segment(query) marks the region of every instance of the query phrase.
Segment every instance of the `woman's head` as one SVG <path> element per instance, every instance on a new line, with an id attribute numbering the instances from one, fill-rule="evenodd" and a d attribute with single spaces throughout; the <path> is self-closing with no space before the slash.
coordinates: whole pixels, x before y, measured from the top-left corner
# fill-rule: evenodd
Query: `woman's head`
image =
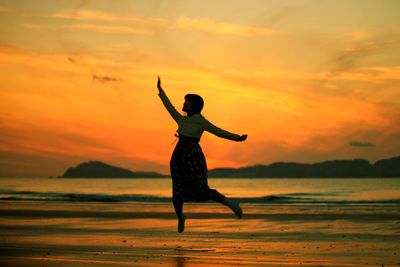
<path id="1" fill-rule="evenodd" d="M 203 101 L 202 97 L 196 94 L 188 94 L 186 95 L 185 96 L 185 102 L 183 107 L 183 111 L 193 114 L 198 113 L 200 113 L 204 105 L 204 101 Z"/>

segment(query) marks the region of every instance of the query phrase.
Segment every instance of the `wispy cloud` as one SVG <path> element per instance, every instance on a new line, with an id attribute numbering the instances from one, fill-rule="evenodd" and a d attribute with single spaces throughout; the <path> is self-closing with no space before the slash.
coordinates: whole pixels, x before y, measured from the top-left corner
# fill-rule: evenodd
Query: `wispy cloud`
<path id="1" fill-rule="evenodd" d="M 357 147 L 372 147 L 375 145 L 369 142 L 352 141 L 351 141 L 349 143 L 350 146 Z"/>
<path id="2" fill-rule="evenodd" d="M 115 26 L 107 25 L 87 24 L 72 24 L 67 27 L 71 28 L 80 29 L 92 30 L 100 32 L 104 32 L 109 33 L 114 32 L 125 33 L 146 34 L 151 34 L 151 32 L 145 29 L 140 29 L 127 26 Z"/>
<path id="3" fill-rule="evenodd" d="M 234 34 L 250 36 L 259 35 L 270 35 L 277 32 L 267 28 L 261 27 L 249 26 L 245 26 L 237 24 L 223 22 L 219 22 L 206 18 L 191 18 L 182 16 L 176 19 L 175 25 L 176 27 L 186 29 L 194 29 L 209 32 L 228 34 Z"/>
<path id="4" fill-rule="evenodd" d="M 382 82 L 382 80 L 393 79 L 397 80 L 395 76 L 398 74 L 397 66 L 378 70 L 374 70 L 365 62 L 371 58 L 390 53 L 391 50 L 396 51 L 400 46 L 400 40 L 398 30 L 377 31 L 373 32 L 364 30 L 354 31 L 346 32 L 343 37 L 347 43 L 344 47 L 342 47 L 334 54 L 332 56 L 328 63 L 328 70 L 324 76 L 322 83 L 331 80 L 357 80 L 378 83 Z"/>
<path id="5" fill-rule="evenodd" d="M 361 71 L 365 71 L 369 73 L 370 77 L 374 77 L 375 79 L 384 80 L 400 80 L 400 66 L 395 66 L 391 67 L 366 67 L 361 69 Z"/>
<path id="6" fill-rule="evenodd" d="M 89 10 L 79 9 L 81 10 L 73 11 L 61 11 L 51 15 L 50 17 L 54 18 L 65 19 L 88 20 L 92 20 L 111 21 L 120 20 L 120 18 L 118 17 L 104 12 Z"/>
<path id="7" fill-rule="evenodd" d="M 321 81 L 327 81 L 327 79 L 332 80 L 330 81 L 337 80 L 359 81 L 368 82 L 374 84 L 381 84 L 389 80 L 398 81 L 400 80 L 400 67 L 396 66 L 392 67 L 360 67 L 356 68 L 346 71 L 341 71 L 334 74 L 331 73 L 319 74 Z"/>
<path id="8" fill-rule="evenodd" d="M 31 23 L 22 23 L 21 25 L 26 28 L 37 29 L 56 29 L 61 27 L 59 26 L 51 25 L 47 24 Z"/>
<path id="9" fill-rule="evenodd" d="M 305 82 L 309 81 L 313 81 L 319 84 L 329 81 L 359 81 L 374 84 L 381 84 L 390 80 L 393 81 L 400 81 L 400 66 L 382 67 L 376 67 L 359 67 L 338 72 L 333 75 L 332 72 L 313 72 L 280 68 L 262 68 L 264 67 L 256 68 L 234 68 L 219 70 L 214 70 L 214 71 L 233 78 L 239 81 L 242 80 L 249 85 L 251 84 L 262 85 L 267 80 L 286 80 L 301 81 Z"/>
<path id="10" fill-rule="evenodd" d="M 71 29 L 90 30 L 98 32 L 109 33 L 127 33 L 142 34 L 146 35 L 151 34 L 151 31 L 141 28 L 136 28 L 129 26 L 121 26 L 107 25 L 91 24 L 79 23 L 75 24 L 73 23 L 66 25 L 56 25 L 40 24 L 24 23 L 23 26 L 28 28 L 41 29 Z"/>
<path id="11" fill-rule="evenodd" d="M 162 18 L 152 17 L 125 16 L 117 16 L 104 12 L 89 10 L 82 9 L 75 12 L 67 11 L 63 11 L 50 15 L 51 18 L 65 19 L 74 20 L 99 21 L 118 22 L 126 22 L 133 23 L 138 25 L 147 26 L 167 26 L 172 24 L 171 20 L 166 19 Z"/>
<path id="12" fill-rule="evenodd" d="M 185 16 L 181 16 L 171 19 L 156 17 L 117 16 L 104 12 L 82 9 L 75 11 L 61 11 L 49 16 L 50 18 L 59 19 L 65 19 L 79 21 L 86 21 L 91 23 L 73 24 L 70 27 L 82 29 L 88 29 L 105 32 L 119 32 L 148 34 L 155 31 L 158 28 L 182 29 L 191 30 L 197 30 L 211 33 L 230 34 L 245 36 L 262 36 L 274 34 L 276 31 L 269 28 L 238 24 L 213 20 L 208 18 L 193 18 Z M 108 23 L 119 23 L 124 25 L 105 25 Z M 25 24 L 25 26 L 38 28 L 38 25 L 33 25 Z M 93 22 L 101 22 L 103 25 L 94 24 Z M 134 23 L 134 27 L 126 26 Z"/>
<path id="13" fill-rule="evenodd" d="M 97 81 L 101 83 L 110 82 L 116 82 L 121 81 L 121 79 L 113 77 L 107 76 L 103 76 L 93 75 L 92 77 L 93 81 Z"/>

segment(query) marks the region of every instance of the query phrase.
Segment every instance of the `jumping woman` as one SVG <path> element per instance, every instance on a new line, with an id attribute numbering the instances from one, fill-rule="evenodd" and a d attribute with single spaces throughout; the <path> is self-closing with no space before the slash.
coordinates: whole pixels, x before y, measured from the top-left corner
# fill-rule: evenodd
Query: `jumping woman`
<path id="1" fill-rule="evenodd" d="M 167 110 L 178 125 L 177 136 L 179 139 L 173 152 L 170 162 L 170 169 L 173 185 L 173 204 L 178 220 L 178 232 L 182 233 L 184 230 L 186 216 L 183 213 L 183 202 L 204 202 L 212 200 L 228 206 L 235 214 L 239 220 L 242 216 L 242 210 L 238 202 L 227 198 L 216 190 L 209 188 L 207 178 L 207 167 L 205 158 L 199 143 L 202 133 L 207 131 L 220 137 L 235 141 L 245 141 L 248 135 L 239 135 L 224 130 L 214 125 L 201 115 L 201 111 L 204 103 L 202 98 L 198 95 L 194 94 L 186 94 L 182 110 L 188 115 L 181 115 L 170 102 L 161 86 L 160 76 L 157 85 L 159 92 L 158 94 Z"/>

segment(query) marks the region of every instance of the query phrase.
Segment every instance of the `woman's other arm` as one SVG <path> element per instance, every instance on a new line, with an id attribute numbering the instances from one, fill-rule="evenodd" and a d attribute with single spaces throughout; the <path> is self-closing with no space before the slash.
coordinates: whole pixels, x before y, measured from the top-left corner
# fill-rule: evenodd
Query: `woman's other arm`
<path id="1" fill-rule="evenodd" d="M 242 141 L 246 140 L 247 136 L 248 135 L 240 135 L 232 133 L 228 131 L 222 129 L 216 126 L 204 118 L 204 130 L 209 132 L 213 134 L 222 138 L 223 138 L 235 141 Z"/>
<path id="2" fill-rule="evenodd" d="M 160 77 L 158 77 L 157 87 L 159 91 L 159 93 L 158 94 L 162 101 L 164 105 L 174 120 L 177 122 L 182 116 L 175 108 L 170 101 L 161 86 L 161 84 Z"/>

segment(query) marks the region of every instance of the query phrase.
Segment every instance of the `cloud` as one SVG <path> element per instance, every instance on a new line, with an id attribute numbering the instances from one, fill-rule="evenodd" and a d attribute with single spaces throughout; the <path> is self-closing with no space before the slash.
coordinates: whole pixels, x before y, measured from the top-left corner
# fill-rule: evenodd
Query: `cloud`
<path id="1" fill-rule="evenodd" d="M 70 28 L 88 30 L 92 30 L 100 32 L 111 33 L 109 32 L 125 33 L 146 34 L 151 34 L 151 31 L 144 29 L 140 29 L 128 26 L 112 26 L 108 25 L 88 24 L 71 24 L 67 26 L 66 27 Z"/>
<path id="2" fill-rule="evenodd" d="M 34 29 L 56 29 L 61 27 L 63 26 L 57 26 L 45 24 L 31 23 L 22 23 L 21 25 L 24 27 Z"/>
<path id="3" fill-rule="evenodd" d="M 97 21 L 120 22 L 128 22 L 144 26 L 166 26 L 172 24 L 172 21 L 167 19 L 154 17 L 148 17 L 126 16 L 118 16 L 112 15 L 108 13 L 103 12 L 84 9 L 81 9 L 75 12 L 67 11 L 63 11 L 50 15 L 51 18 L 65 19 L 76 20 Z"/>
<path id="4" fill-rule="evenodd" d="M 326 82 L 330 80 L 356 80 L 380 83 L 380 79 L 390 79 L 397 76 L 395 75 L 376 75 L 372 72 L 373 68 L 367 65 L 366 60 L 377 55 L 389 54 L 392 49 L 394 55 L 395 51 L 397 51 L 400 45 L 399 32 L 396 30 L 390 31 L 376 32 L 374 33 L 366 31 L 357 31 L 347 32 L 344 37 L 348 40 L 348 44 L 333 55 L 329 63 L 329 69 L 322 82 Z M 379 72 L 395 71 L 397 75 L 396 67 L 386 67 L 388 68 L 374 69 Z M 369 69 L 369 74 L 365 71 Z"/>
<path id="5" fill-rule="evenodd" d="M 122 16 L 116 16 L 103 12 L 82 9 L 75 12 L 65 11 L 59 12 L 52 15 L 49 17 L 56 18 L 82 20 L 112 21 L 129 22 L 144 26 L 154 26 L 201 30 L 211 32 L 231 34 L 250 35 L 268 35 L 276 32 L 265 27 L 245 26 L 237 24 L 223 22 L 219 22 L 206 18 L 192 18 L 184 16 L 181 16 L 175 19 L 169 19 L 150 17 L 142 18 L 144 17 Z"/>
<path id="6" fill-rule="evenodd" d="M 185 29 L 188 30 L 198 30 L 212 33 L 233 34 L 245 36 L 261 36 L 274 34 L 277 31 L 265 27 L 249 26 L 217 21 L 207 18 L 192 18 L 184 16 L 180 16 L 176 18 L 170 19 L 155 17 L 116 16 L 105 12 L 81 9 L 77 11 L 63 11 L 50 15 L 51 18 L 60 19 L 64 19 L 86 21 L 94 21 L 106 23 L 122 23 L 125 25 L 100 25 L 91 23 L 75 24 L 70 25 L 71 28 L 88 29 L 105 32 L 129 32 L 145 34 L 150 34 L 157 28 Z M 33 25 L 25 24 L 25 26 L 34 27 L 38 28 L 38 25 Z M 131 24 L 135 24 L 135 28 L 126 25 L 127 23 Z"/>
<path id="7" fill-rule="evenodd" d="M 359 147 L 371 147 L 375 145 L 369 142 L 352 141 L 349 142 L 349 143 L 350 146 Z"/>
<path id="8" fill-rule="evenodd" d="M 230 34 L 234 34 L 250 36 L 261 35 L 270 35 L 276 32 L 275 31 L 264 27 L 244 26 L 237 24 L 222 22 L 218 22 L 211 20 L 207 18 L 191 18 L 183 16 L 177 18 L 175 23 L 175 27 L 185 29 L 194 29 L 199 30 L 216 33 Z"/>
<path id="9" fill-rule="evenodd" d="M 258 17 L 255 17 L 255 20 L 259 20 L 263 24 L 267 25 L 271 25 L 276 24 L 290 17 L 295 15 L 299 12 L 301 11 L 302 7 L 300 6 L 286 6 L 275 10 L 267 9 Z"/>
<path id="10" fill-rule="evenodd" d="M 347 70 L 352 69 L 357 66 L 358 62 L 363 58 L 378 52 L 382 47 L 380 43 L 373 41 L 363 43 L 359 44 L 356 44 L 346 48 L 339 53 L 334 60 L 336 68 L 332 70 L 332 75 L 343 70 Z"/>
<path id="11" fill-rule="evenodd" d="M 359 67 L 352 70 L 345 70 L 338 72 L 332 73 L 334 72 L 328 73 L 320 73 L 318 77 L 314 77 L 321 80 L 321 82 L 325 82 L 329 80 L 336 81 L 336 80 L 359 81 L 366 82 L 374 84 L 381 84 L 385 82 L 390 80 L 395 81 L 400 81 L 400 67 L 396 66 L 384 67 L 380 67 Z"/>
<path id="12" fill-rule="evenodd" d="M 369 76 L 379 80 L 400 80 L 400 66 L 392 66 L 388 67 L 366 67 L 361 69 L 361 71 L 363 71 L 368 72 Z"/>
<path id="13" fill-rule="evenodd" d="M 121 81 L 121 79 L 113 77 L 107 76 L 101 76 L 93 75 L 92 77 L 93 81 L 97 81 L 101 83 L 110 82 L 116 82 Z"/>
<path id="14" fill-rule="evenodd" d="M 87 20 L 93 20 L 112 21 L 119 20 L 120 18 L 116 16 L 111 15 L 107 13 L 103 12 L 89 10 L 79 9 L 81 10 L 67 11 L 62 11 L 51 15 L 50 17 L 54 18 L 65 19 Z"/>
<path id="15" fill-rule="evenodd" d="M 90 30 L 98 32 L 109 33 L 125 33 L 144 34 L 146 35 L 151 34 L 151 31 L 141 28 L 136 28 L 129 26 L 99 25 L 100 24 L 77 23 L 73 23 L 66 25 L 54 25 L 42 24 L 24 23 L 23 26 L 28 28 L 37 29 L 71 29 Z"/>
<path id="16" fill-rule="evenodd" d="M 78 64 L 78 63 L 76 59 L 72 57 L 68 57 L 67 60 L 73 64 Z"/>

